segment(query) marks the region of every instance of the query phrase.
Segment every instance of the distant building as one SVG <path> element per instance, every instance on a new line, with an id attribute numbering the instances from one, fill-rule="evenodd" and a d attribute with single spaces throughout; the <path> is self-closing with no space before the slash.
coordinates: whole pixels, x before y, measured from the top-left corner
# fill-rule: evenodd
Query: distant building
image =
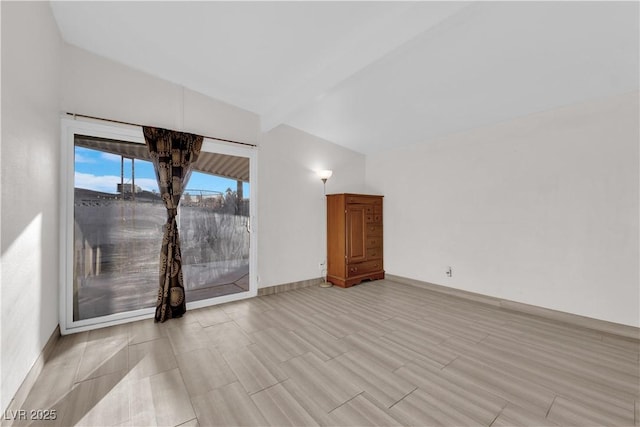
<path id="1" fill-rule="evenodd" d="M 125 184 L 118 183 L 117 186 L 117 192 L 121 194 L 123 193 L 123 187 L 124 189 L 124 193 L 132 193 L 132 187 L 135 191 L 135 193 L 139 193 L 142 191 L 141 187 L 137 186 L 138 185 L 133 186 L 133 185 L 129 183 Z"/>

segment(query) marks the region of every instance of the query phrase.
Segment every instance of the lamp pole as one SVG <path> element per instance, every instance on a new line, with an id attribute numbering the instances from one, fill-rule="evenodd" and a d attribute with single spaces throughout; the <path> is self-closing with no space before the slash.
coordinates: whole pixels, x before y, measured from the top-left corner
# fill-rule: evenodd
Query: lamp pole
<path id="1" fill-rule="evenodd" d="M 328 261 L 327 246 L 326 221 L 327 223 L 326 210 L 326 184 L 327 180 L 331 177 L 333 172 L 330 170 L 322 170 L 318 171 L 318 175 L 323 183 L 324 205 L 324 215 L 323 213 L 325 231 L 324 236 L 324 250 L 325 258 L 322 272 L 324 281 L 320 285 L 320 287 L 326 288 L 333 287 L 332 283 L 331 283 L 326 280 L 327 276 L 327 265 Z"/>

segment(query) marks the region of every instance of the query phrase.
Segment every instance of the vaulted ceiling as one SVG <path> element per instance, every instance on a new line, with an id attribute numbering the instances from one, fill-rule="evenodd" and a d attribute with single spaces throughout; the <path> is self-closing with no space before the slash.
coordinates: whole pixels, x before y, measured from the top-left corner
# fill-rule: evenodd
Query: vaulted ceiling
<path id="1" fill-rule="evenodd" d="M 582 101 L 639 89 L 639 2 L 189 2 L 54 2 L 50 3 L 62 35 L 68 43 L 260 115 L 264 132 L 284 123 L 365 154 L 426 141 L 439 137 Z"/>

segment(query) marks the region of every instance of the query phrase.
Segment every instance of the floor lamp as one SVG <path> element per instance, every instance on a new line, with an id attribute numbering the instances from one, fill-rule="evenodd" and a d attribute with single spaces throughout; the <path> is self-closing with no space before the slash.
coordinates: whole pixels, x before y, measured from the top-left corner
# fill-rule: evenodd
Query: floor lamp
<path id="1" fill-rule="evenodd" d="M 317 172 L 319 177 L 323 183 L 324 201 L 325 207 L 324 206 L 325 229 L 326 233 L 326 182 L 333 174 L 332 170 L 321 170 Z M 327 237 L 325 233 L 324 241 L 325 243 L 325 259 L 323 273 L 324 282 L 320 284 L 320 287 L 327 288 L 334 285 L 326 280 L 327 274 L 327 265 L 328 261 L 327 246 Z"/>

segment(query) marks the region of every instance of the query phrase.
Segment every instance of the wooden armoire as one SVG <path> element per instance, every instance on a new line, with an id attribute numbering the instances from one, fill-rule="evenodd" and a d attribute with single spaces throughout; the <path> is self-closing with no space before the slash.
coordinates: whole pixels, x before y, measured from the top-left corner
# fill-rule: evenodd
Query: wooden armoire
<path id="1" fill-rule="evenodd" d="M 383 196 L 355 194 L 332 194 L 327 196 L 327 281 L 341 287 L 349 287 L 365 280 L 384 279 L 383 258 Z"/>

